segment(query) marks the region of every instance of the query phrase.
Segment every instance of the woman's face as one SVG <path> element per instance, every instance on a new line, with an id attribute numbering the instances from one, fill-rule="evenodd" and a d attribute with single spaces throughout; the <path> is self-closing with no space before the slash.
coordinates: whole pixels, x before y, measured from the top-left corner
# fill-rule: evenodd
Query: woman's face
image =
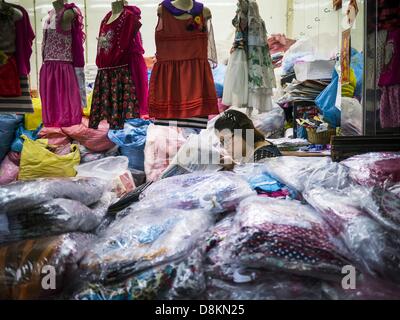
<path id="1" fill-rule="evenodd" d="M 231 131 L 227 129 L 220 131 L 216 130 L 216 133 L 221 143 L 221 144 L 227 152 L 229 156 L 230 156 L 235 160 L 241 160 L 246 154 L 246 144 L 242 137 L 242 133 L 235 133 L 235 134 Z"/>

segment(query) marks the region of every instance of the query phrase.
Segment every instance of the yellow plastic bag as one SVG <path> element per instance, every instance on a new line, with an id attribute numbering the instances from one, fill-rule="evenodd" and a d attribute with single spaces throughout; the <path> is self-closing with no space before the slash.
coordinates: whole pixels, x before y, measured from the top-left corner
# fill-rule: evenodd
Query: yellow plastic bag
<path id="1" fill-rule="evenodd" d="M 89 117 L 90 115 L 92 101 L 93 93 L 92 91 L 87 97 L 87 105 L 83 110 L 83 114 L 84 116 Z"/>
<path id="2" fill-rule="evenodd" d="M 79 165 L 80 161 L 80 153 L 77 145 L 71 145 L 71 153 L 64 155 L 58 155 L 48 150 L 48 142 L 46 139 L 33 141 L 23 134 L 24 143 L 21 155 L 20 169 L 19 176 L 19 180 L 32 180 L 40 178 L 61 177 L 72 177 L 76 176 L 75 166 Z"/>
<path id="3" fill-rule="evenodd" d="M 25 114 L 25 119 L 24 121 L 25 129 L 30 130 L 36 130 L 42 122 L 42 109 L 41 100 L 38 98 L 33 98 L 32 100 L 34 111 L 34 113 L 29 114 Z"/>

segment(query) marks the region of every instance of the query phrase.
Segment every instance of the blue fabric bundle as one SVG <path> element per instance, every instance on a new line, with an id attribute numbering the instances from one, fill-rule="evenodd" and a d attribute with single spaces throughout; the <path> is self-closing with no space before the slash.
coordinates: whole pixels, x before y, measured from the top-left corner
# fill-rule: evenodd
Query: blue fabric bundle
<path id="1" fill-rule="evenodd" d="M 34 141 L 38 139 L 38 135 L 42 127 L 42 125 L 40 125 L 37 129 L 32 131 L 30 130 L 26 130 L 23 123 L 20 123 L 16 131 L 13 143 L 12 142 L 11 149 L 12 151 L 20 153 L 22 152 L 23 144 L 24 140 L 20 137 L 23 135 L 27 136 L 29 139 Z"/>
<path id="2" fill-rule="evenodd" d="M 0 115 L 0 160 L 1 162 L 9 151 L 15 135 L 15 131 L 18 126 L 22 121 L 22 116 L 19 116 L 11 114 Z"/>
<path id="3" fill-rule="evenodd" d="M 126 122 L 124 130 L 117 130 L 109 131 L 108 136 L 110 140 L 119 146 L 120 152 L 124 156 L 128 157 L 129 161 L 129 168 L 137 170 L 144 171 L 144 149 L 146 141 L 148 127 L 151 122 L 146 120 L 138 119 L 131 119 Z"/>

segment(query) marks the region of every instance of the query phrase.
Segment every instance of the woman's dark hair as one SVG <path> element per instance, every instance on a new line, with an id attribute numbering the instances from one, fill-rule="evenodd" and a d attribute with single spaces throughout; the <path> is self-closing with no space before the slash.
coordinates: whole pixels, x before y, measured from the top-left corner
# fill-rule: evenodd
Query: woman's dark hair
<path id="1" fill-rule="evenodd" d="M 220 131 L 227 130 L 234 132 L 234 130 L 242 130 L 242 138 L 246 141 L 246 130 L 254 130 L 254 142 L 258 142 L 265 141 L 265 137 L 260 131 L 256 129 L 251 119 L 245 114 L 239 111 L 233 110 L 228 110 L 223 113 L 216 121 L 214 126 L 216 130 Z"/>

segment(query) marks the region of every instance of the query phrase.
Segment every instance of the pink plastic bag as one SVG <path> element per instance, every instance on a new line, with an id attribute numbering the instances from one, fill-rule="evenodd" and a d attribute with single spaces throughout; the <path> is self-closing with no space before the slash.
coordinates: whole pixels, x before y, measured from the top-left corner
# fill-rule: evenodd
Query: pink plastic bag
<path id="1" fill-rule="evenodd" d="M 181 147 L 187 139 L 183 136 L 183 128 L 158 126 L 151 124 L 148 128 L 145 149 L 145 170 L 147 181 L 155 181 L 159 180 L 161 176 Z"/>
<path id="2" fill-rule="evenodd" d="M 12 163 L 13 163 L 17 166 L 19 166 L 21 157 L 21 153 L 10 151 L 8 154 L 8 156 Z"/>
<path id="3" fill-rule="evenodd" d="M 95 152 L 101 152 L 108 151 L 116 145 L 108 139 L 108 134 L 109 126 L 107 121 L 102 121 L 99 125 L 98 130 L 88 128 L 88 119 L 83 117 L 82 124 L 69 127 L 61 128 L 62 132 L 70 137 L 71 139 L 76 140 L 83 145 L 88 149 Z"/>
<path id="4" fill-rule="evenodd" d="M 49 146 L 50 145 L 63 146 L 68 144 L 72 142 L 68 136 L 63 132 L 61 128 L 48 128 L 44 127 L 39 133 L 39 137 L 42 139 L 48 139 Z"/>
<path id="5" fill-rule="evenodd" d="M 18 175 L 19 171 L 19 167 L 12 162 L 9 157 L 9 155 L 7 155 L 1 164 L 0 169 L 0 185 L 4 185 L 8 184 L 17 180 Z"/>

